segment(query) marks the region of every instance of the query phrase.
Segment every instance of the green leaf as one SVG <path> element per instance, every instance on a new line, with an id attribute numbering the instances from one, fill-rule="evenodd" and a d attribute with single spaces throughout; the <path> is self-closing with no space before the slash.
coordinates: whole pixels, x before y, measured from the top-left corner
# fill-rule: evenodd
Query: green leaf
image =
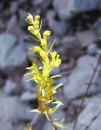
<path id="1" fill-rule="evenodd" d="M 40 22 L 39 32 L 41 30 L 42 26 L 42 19 Z"/>
<path id="2" fill-rule="evenodd" d="M 52 44 L 48 52 L 49 53 L 52 49 L 56 41 L 55 39 L 52 43 Z"/>
<path id="3" fill-rule="evenodd" d="M 36 38 L 30 35 L 27 35 L 30 37 L 39 42 L 40 41 Z"/>
<path id="4" fill-rule="evenodd" d="M 60 120 L 60 123 L 63 123 L 65 120 L 65 118 L 64 118 Z"/>
<path id="5" fill-rule="evenodd" d="M 42 113 L 37 109 L 32 109 L 34 110 L 30 110 L 30 112 L 35 112 Z"/>
<path id="6" fill-rule="evenodd" d="M 55 75 L 50 77 L 51 79 L 61 77 L 61 75 Z"/>
<path id="7" fill-rule="evenodd" d="M 63 83 L 59 84 L 53 87 L 53 90 L 55 90 L 64 84 L 61 84 Z"/>
<path id="8" fill-rule="evenodd" d="M 25 21 L 29 23 L 30 24 L 31 24 L 30 21 L 29 22 L 26 18 Z"/>
<path id="9" fill-rule="evenodd" d="M 55 104 L 59 104 L 64 105 L 61 101 L 55 100 L 51 100 L 47 103 Z"/>
<path id="10" fill-rule="evenodd" d="M 65 105 L 63 103 L 59 101 L 54 101 L 56 102 L 52 102 L 52 104 L 57 104 L 55 107 L 51 108 L 50 107 L 51 113 L 52 115 L 61 105 Z"/>
<path id="11" fill-rule="evenodd" d="M 64 129 L 65 130 L 66 130 L 66 127 L 62 124 L 59 122 L 53 122 L 54 125 Z"/>

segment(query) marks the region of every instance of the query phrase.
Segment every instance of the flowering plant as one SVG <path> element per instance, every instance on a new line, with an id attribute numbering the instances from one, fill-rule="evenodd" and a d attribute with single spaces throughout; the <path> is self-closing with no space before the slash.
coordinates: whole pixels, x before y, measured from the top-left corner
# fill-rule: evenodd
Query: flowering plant
<path id="1" fill-rule="evenodd" d="M 63 103 L 55 99 L 54 95 L 57 91 L 56 92 L 57 88 L 58 88 L 64 84 L 59 84 L 55 86 L 53 86 L 54 78 L 61 77 L 61 75 L 58 75 L 50 76 L 51 71 L 55 68 L 53 67 L 58 67 L 61 63 L 60 55 L 55 52 L 55 51 L 53 52 L 51 51 L 53 46 L 55 42 L 55 39 L 49 49 L 47 43 L 47 42 L 49 35 L 50 37 L 51 32 L 47 30 L 47 31 L 44 32 L 42 36 L 41 36 L 40 32 L 42 25 L 42 20 L 40 20 L 40 16 L 38 14 L 33 20 L 33 17 L 30 13 L 25 20 L 31 25 L 28 27 L 28 31 L 30 31 L 33 36 L 30 36 L 39 42 L 41 44 L 33 47 L 29 49 L 31 49 L 36 53 L 38 54 L 41 59 L 42 63 L 42 66 L 38 66 L 38 65 L 34 63 L 33 62 L 31 67 L 27 67 L 26 69 L 32 71 L 30 72 L 25 74 L 25 76 L 31 75 L 31 79 L 28 80 L 34 80 L 38 85 L 38 91 L 36 92 L 38 100 L 38 105 L 39 105 L 38 109 L 34 109 L 29 112 L 36 112 L 40 113 L 45 114 L 47 118 L 50 122 L 55 130 L 57 130 L 57 127 L 60 127 L 64 129 L 66 128 L 60 122 L 52 121 L 51 116 L 59 107 L 59 106 L 63 105 Z M 50 104 L 54 104 L 55 105 L 54 107 L 50 107 Z"/>

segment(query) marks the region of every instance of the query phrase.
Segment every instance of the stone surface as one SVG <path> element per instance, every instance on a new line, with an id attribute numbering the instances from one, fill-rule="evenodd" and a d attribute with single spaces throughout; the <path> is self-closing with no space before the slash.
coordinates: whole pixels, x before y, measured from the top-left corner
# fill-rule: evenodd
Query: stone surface
<path id="1" fill-rule="evenodd" d="M 54 34 L 54 35 L 59 36 L 64 36 L 65 35 L 69 28 L 69 23 L 64 21 L 59 21 L 55 20 L 54 15 L 55 15 L 53 11 L 51 10 L 49 10 L 47 14 L 47 18 L 48 22 L 50 28 Z"/>
<path id="2" fill-rule="evenodd" d="M 17 97 L 7 97 L 1 96 L 1 93 L 0 96 L 0 130 L 14 130 L 14 126 L 12 125 L 13 117 L 16 112 L 19 102 L 19 98 Z"/>
<path id="3" fill-rule="evenodd" d="M 54 0 L 53 3 L 54 8 L 57 12 L 60 18 L 63 19 L 67 19 L 71 17 L 72 15 L 71 11 L 72 12 L 73 11 L 79 13 L 90 11 L 96 9 L 100 9 L 101 7 L 101 0 L 82 0 L 82 2 L 79 0 L 65 0 L 61 2 L 61 0 Z"/>
<path id="4" fill-rule="evenodd" d="M 33 118 L 33 114 L 29 112 L 31 111 L 29 110 L 33 109 L 29 106 L 25 104 L 21 103 L 20 103 L 17 108 L 16 113 L 14 115 L 13 119 L 19 121 L 31 121 Z"/>
<path id="5" fill-rule="evenodd" d="M 6 81 L 6 83 L 3 89 L 6 95 L 11 95 L 20 94 L 21 92 L 21 86 L 13 81 L 9 79 Z"/>
<path id="6" fill-rule="evenodd" d="M 9 33 L 14 35 L 18 37 L 21 37 L 19 36 L 23 37 L 25 34 L 25 33 L 21 28 L 17 27 L 13 28 L 13 29 L 9 31 Z"/>
<path id="7" fill-rule="evenodd" d="M 26 27 L 27 26 L 27 22 L 25 20 L 26 16 L 27 18 L 28 12 L 22 9 L 19 9 L 18 11 L 19 17 L 18 26 L 24 28 L 22 27 Z"/>
<path id="8" fill-rule="evenodd" d="M 68 49 L 73 48 L 80 48 L 80 43 L 77 38 L 78 37 L 72 36 L 65 36 L 67 37 L 63 37 L 62 41 L 61 39 L 61 44 L 64 48 Z"/>
<path id="9" fill-rule="evenodd" d="M 28 92 L 24 92 L 21 97 L 21 100 L 24 101 L 34 101 L 38 98 L 37 97 L 34 93 Z"/>
<path id="10" fill-rule="evenodd" d="M 29 48 L 31 48 L 35 45 L 31 43 L 26 43 L 26 47 L 27 55 L 29 58 L 33 58 L 34 59 L 36 55 L 35 56 L 35 52 L 31 49 Z"/>
<path id="11" fill-rule="evenodd" d="M 77 65 L 74 71 L 72 71 L 74 72 L 70 74 L 67 79 L 67 84 L 65 84 L 63 88 L 64 88 L 64 93 L 65 97 L 67 100 L 68 101 L 72 99 L 75 99 L 77 97 L 82 96 L 85 92 L 87 88 L 87 84 L 84 83 L 89 83 L 92 75 L 93 73 L 93 68 L 89 65 L 91 64 L 95 67 L 97 63 L 97 58 L 89 56 L 90 55 L 86 55 L 81 57 L 80 57 L 77 62 Z M 88 93 L 88 94 L 93 93 L 97 93 L 101 91 L 101 88 L 100 87 L 96 87 L 98 86 L 93 84 L 92 85 L 89 90 Z M 97 83 L 96 82 L 99 84 L 101 83 L 99 82 L 98 81 L 98 77 L 100 76 L 98 72 L 97 71 L 93 80 L 93 83 Z"/>
<path id="12" fill-rule="evenodd" d="M 101 118 L 101 103 L 99 98 L 98 97 L 95 101 L 93 100 L 87 104 L 87 105 L 81 113 L 78 118 L 77 127 L 76 125 L 76 130 L 79 129 L 85 129 L 92 121 L 92 123 L 89 127 L 89 129 L 96 130 L 100 130 L 101 126 L 100 120 Z M 98 116 L 97 118 L 95 117 Z M 96 118 L 95 120 L 93 119 Z"/>
<path id="13" fill-rule="evenodd" d="M 23 73 L 27 65 L 27 55 L 26 55 L 24 43 L 18 43 L 18 42 L 17 38 L 13 35 L 9 34 L 2 34 L 0 37 L 0 69 L 5 73 L 8 75 L 14 75 L 16 72 L 16 74 L 20 74 Z"/>
<path id="14" fill-rule="evenodd" d="M 6 32 L 7 30 L 7 32 L 13 29 L 17 24 L 17 16 L 16 15 L 12 15 L 12 16 L 9 20 L 7 24 Z"/>
<path id="15" fill-rule="evenodd" d="M 16 1 L 12 1 L 10 7 L 10 13 L 12 14 L 16 13 L 16 12 L 18 8 L 18 2 Z"/>
<path id="16" fill-rule="evenodd" d="M 3 71 L 0 71 L 0 72 L 0 88 L 3 87 L 6 81 L 6 77 L 7 78 L 5 74 L 1 72 Z"/>
<path id="17" fill-rule="evenodd" d="M 91 54 L 95 54 L 96 53 L 98 48 L 96 43 L 90 43 L 92 44 L 88 45 L 87 49 L 87 53 L 93 55 Z"/>
<path id="18" fill-rule="evenodd" d="M 21 85 L 22 83 L 23 90 L 34 92 L 36 92 L 38 88 L 37 87 L 36 83 L 35 82 L 30 80 L 31 81 L 25 81 L 31 78 L 31 76 L 23 76 L 22 79 Z"/>
<path id="19" fill-rule="evenodd" d="M 98 19 L 93 25 L 93 29 L 96 31 L 97 35 L 101 37 L 101 17 L 99 18 Z"/>
<path id="20" fill-rule="evenodd" d="M 85 47 L 91 43 L 95 42 L 96 40 L 97 42 L 97 36 L 95 32 L 91 30 L 86 30 L 88 31 L 78 32 L 77 31 L 76 36 L 80 43 L 82 47 Z"/>
<path id="21" fill-rule="evenodd" d="M 33 118 L 31 122 L 30 123 L 33 127 L 33 129 L 39 130 L 43 128 L 45 121 L 46 117 L 43 115 L 39 113 L 31 113 L 33 116 Z"/>

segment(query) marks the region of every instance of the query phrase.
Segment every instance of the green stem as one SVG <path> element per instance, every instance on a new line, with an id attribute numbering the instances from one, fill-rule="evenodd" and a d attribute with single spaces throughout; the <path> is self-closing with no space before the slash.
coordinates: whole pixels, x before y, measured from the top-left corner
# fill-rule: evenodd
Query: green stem
<path id="1" fill-rule="evenodd" d="M 46 105 L 47 111 L 47 115 L 50 121 L 50 122 L 54 128 L 54 130 L 57 130 L 57 127 L 54 125 L 50 115 L 48 111 L 48 107 L 49 109 L 48 105 Z"/>

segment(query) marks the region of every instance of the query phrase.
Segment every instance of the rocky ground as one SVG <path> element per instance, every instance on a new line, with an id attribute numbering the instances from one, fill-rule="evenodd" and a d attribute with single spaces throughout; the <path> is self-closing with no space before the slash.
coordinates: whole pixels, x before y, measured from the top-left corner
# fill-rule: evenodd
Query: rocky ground
<path id="1" fill-rule="evenodd" d="M 37 98 L 34 93 L 37 89 L 37 85 L 31 81 L 27 82 L 25 81 L 31 77 L 26 77 L 23 75 L 27 72 L 26 67 L 31 65 L 30 58 L 38 61 L 38 57 L 30 50 L 28 49 L 37 44 L 38 43 L 29 37 L 28 38 L 29 33 L 27 30 L 28 25 L 25 20 L 26 16 L 30 13 L 34 16 L 38 14 L 40 15 L 43 21 L 43 25 L 42 32 L 48 29 L 52 31 L 52 35 L 50 37 L 48 42 L 50 47 L 50 45 L 55 38 L 57 41 L 55 45 L 53 50 L 57 51 L 61 56 L 62 61 L 62 65 L 58 69 L 56 68 L 52 73 L 52 75 L 57 74 L 61 74 L 63 77 L 55 81 L 55 84 L 62 83 L 64 84 L 63 87 L 59 88 L 57 93 L 56 98 L 64 103 L 64 106 L 59 108 L 59 110 L 52 117 L 58 119 L 66 118 L 64 123 L 67 129 L 68 130 L 73 130 L 73 126 L 75 121 L 75 118 L 79 110 L 82 99 L 84 96 L 87 89 L 88 84 L 92 76 L 96 66 L 99 58 L 99 54 L 101 54 L 101 42 L 100 38 L 101 34 L 101 0 L 82 0 L 82 2 L 79 0 L 14 0 L 1 0 L 0 3 L 0 130 L 23 130 L 25 125 L 29 123 L 33 126 L 33 130 L 52 130 L 51 126 L 43 115 L 35 113 L 30 113 L 29 111 L 34 108 L 37 108 Z M 100 63 L 99 65 L 93 79 L 93 81 L 87 93 L 83 104 L 83 108 L 79 115 L 76 125 L 75 130 L 101 130 L 101 113 L 100 115 L 101 107 L 101 80 Z"/>

